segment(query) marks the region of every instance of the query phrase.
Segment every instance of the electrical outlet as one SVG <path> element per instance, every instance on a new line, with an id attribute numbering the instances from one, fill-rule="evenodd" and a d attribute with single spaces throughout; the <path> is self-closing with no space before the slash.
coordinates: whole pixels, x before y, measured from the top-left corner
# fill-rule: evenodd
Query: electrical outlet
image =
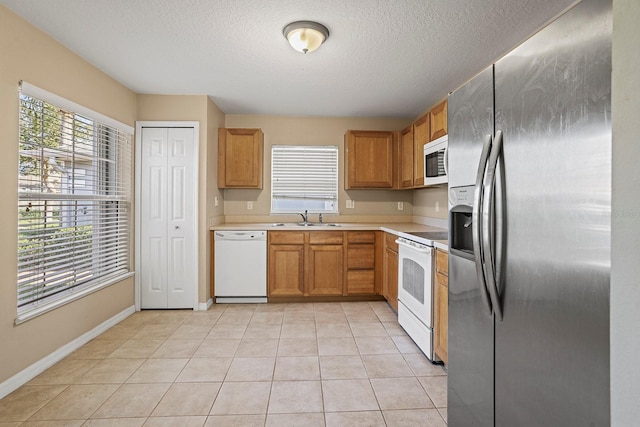
<path id="1" fill-rule="evenodd" d="M 436 201 L 435 204 L 435 212 L 439 212 L 440 210 L 440 205 L 439 201 Z"/>
<path id="2" fill-rule="evenodd" d="M 351 200 L 346 200 L 346 208 L 351 209 L 355 208 L 355 201 Z"/>
<path id="3" fill-rule="evenodd" d="M 397 205 L 397 210 L 402 211 L 403 209 L 403 202 L 398 202 Z"/>
<path id="4" fill-rule="evenodd" d="M 253 203 L 252 201 L 248 201 L 247 204 L 247 210 L 252 210 L 253 208 Z"/>
<path id="5" fill-rule="evenodd" d="M 220 197 L 216 196 L 214 198 L 214 204 L 216 207 L 219 206 L 219 198 Z"/>

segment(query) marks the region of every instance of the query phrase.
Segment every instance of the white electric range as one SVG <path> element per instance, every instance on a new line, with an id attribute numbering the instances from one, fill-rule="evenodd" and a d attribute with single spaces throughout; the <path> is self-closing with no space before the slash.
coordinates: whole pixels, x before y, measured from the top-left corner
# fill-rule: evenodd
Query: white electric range
<path id="1" fill-rule="evenodd" d="M 399 246 L 398 285 L 398 320 L 400 324 L 431 362 L 439 362 L 434 352 L 433 337 L 433 303 L 434 281 L 433 268 L 435 259 L 434 240 L 448 240 L 448 232 L 430 232 L 400 233 L 396 242 Z"/>

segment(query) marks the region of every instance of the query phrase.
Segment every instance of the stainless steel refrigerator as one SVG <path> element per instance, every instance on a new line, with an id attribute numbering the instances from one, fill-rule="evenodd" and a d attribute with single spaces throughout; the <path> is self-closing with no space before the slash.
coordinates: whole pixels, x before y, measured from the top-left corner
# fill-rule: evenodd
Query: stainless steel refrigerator
<path id="1" fill-rule="evenodd" d="M 448 103 L 449 147 L 448 151 L 450 243 L 449 272 L 448 427 L 489 426 L 606 426 L 610 424 L 609 379 L 609 305 L 611 181 L 611 1 L 583 0 L 452 94 Z"/>

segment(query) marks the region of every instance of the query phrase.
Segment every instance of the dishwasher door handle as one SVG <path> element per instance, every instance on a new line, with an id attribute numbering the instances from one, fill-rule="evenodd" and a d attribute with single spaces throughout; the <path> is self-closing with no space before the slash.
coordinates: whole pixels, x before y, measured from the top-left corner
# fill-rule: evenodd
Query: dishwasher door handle
<path id="1" fill-rule="evenodd" d="M 248 240 L 266 240 L 266 231 L 230 231 L 228 232 L 215 232 L 215 240 L 239 241 Z"/>

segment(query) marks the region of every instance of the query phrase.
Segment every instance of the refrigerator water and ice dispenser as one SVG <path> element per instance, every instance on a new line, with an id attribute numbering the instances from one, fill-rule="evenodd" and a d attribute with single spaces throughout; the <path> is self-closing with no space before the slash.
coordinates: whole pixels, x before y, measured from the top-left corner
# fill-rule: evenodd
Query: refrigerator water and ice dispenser
<path id="1" fill-rule="evenodd" d="M 474 190 L 474 185 L 469 186 L 457 187 L 449 189 L 450 221 L 451 234 L 449 243 L 451 252 L 468 259 L 473 259 L 472 211 Z"/>

